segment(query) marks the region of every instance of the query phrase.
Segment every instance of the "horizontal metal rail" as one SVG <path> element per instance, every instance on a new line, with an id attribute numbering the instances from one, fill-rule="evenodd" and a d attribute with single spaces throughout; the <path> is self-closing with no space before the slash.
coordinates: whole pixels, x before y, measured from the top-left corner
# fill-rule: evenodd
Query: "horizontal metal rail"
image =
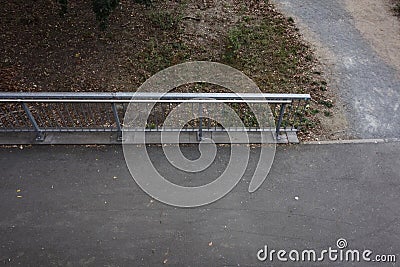
<path id="1" fill-rule="evenodd" d="M 2 101 L 6 99 L 62 99 L 69 100 L 78 99 L 82 100 L 89 99 L 94 99 L 98 100 L 103 99 L 118 99 L 122 100 L 141 99 L 214 99 L 220 99 L 224 100 L 231 99 L 258 100 L 290 100 L 297 99 L 310 100 L 310 94 L 278 94 L 258 93 L 260 94 L 252 93 L 178 93 L 157 93 L 137 92 L 139 93 L 131 92 L 53 92 L 0 92 L 0 98 Z"/>
<path id="2" fill-rule="evenodd" d="M 110 99 L 70 99 L 72 100 L 64 99 L 10 99 L 0 100 L 2 102 L 14 102 L 35 103 L 39 102 L 46 103 L 183 103 L 181 102 L 190 103 L 264 103 L 271 104 L 286 103 L 288 104 L 292 102 L 291 100 L 258 100 L 228 99 L 224 100 L 220 99 L 205 99 L 200 99 L 132 99 L 128 100 Z"/>
<path id="3" fill-rule="evenodd" d="M 120 139 L 123 130 L 142 131 L 198 131 L 200 139 L 202 131 L 275 131 L 277 135 L 285 131 L 298 131 L 302 125 L 305 109 L 311 97 L 307 94 L 293 94 L 211 93 L 127 93 L 123 92 L 111 93 L 77 92 L 39 92 L 35 93 L 25 92 L 0 92 L 0 132 L 36 132 L 38 141 L 44 140 L 46 132 L 117 132 Z M 181 103 L 185 103 L 192 107 L 191 112 L 198 114 L 198 119 L 189 123 L 182 129 L 167 128 L 163 123 L 172 110 Z M 243 122 L 244 127 L 223 127 L 208 117 L 210 110 L 223 110 L 226 103 L 236 111 Z M 153 108 L 148 114 L 150 114 L 145 128 L 135 127 L 135 125 L 124 125 L 124 116 L 129 104 L 141 105 L 137 112 L 147 109 L 147 105 L 152 104 Z M 273 123 L 275 127 L 262 127 L 253 117 L 249 105 L 269 105 L 273 115 Z"/>

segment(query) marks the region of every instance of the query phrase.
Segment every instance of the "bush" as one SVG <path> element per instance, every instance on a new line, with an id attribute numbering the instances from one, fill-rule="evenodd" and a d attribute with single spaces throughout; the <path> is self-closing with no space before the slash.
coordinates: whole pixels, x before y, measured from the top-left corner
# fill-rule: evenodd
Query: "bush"
<path id="1" fill-rule="evenodd" d="M 111 13 L 117 6 L 119 2 L 119 0 L 93 0 L 92 5 L 93 11 L 95 12 L 97 20 L 100 22 L 100 27 L 101 29 L 105 29 L 107 25 L 108 19 Z"/>
<path id="2" fill-rule="evenodd" d="M 95 14 L 97 19 L 100 23 L 100 28 L 104 30 L 107 27 L 108 19 L 112 11 L 118 6 L 119 2 L 119 0 L 92 0 L 92 8 Z M 60 15 L 63 16 L 67 13 L 68 9 L 68 0 L 57 0 L 60 5 Z M 152 4 L 152 0 L 134 0 L 135 2 L 140 4 L 144 4 L 148 6 Z"/>
<path id="3" fill-rule="evenodd" d="M 396 15 L 400 16 L 400 0 L 396 0 L 395 5 L 393 9 L 396 14 Z"/>

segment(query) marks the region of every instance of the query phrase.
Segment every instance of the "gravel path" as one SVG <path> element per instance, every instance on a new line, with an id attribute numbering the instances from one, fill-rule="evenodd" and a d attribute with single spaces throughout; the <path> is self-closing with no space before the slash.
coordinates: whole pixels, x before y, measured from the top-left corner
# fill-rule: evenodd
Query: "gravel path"
<path id="1" fill-rule="evenodd" d="M 382 53 L 375 51 L 370 41 L 360 31 L 356 26 L 355 16 L 347 10 L 344 2 L 340 0 L 301 0 L 273 0 L 284 13 L 294 17 L 300 28 L 314 39 L 309 41 L 317 43 L 329 54 L 333 63 L 332 71 L 333 75 L 332 79 L 339 92 L 339 98 L 344 105 L 349 126 L 348 134 L 360 138 L 394 138 L 400 136 L 400 88 L 399 71 L 392 65 L 387 64 L 388 60 L 381 57 Z M 398 38 L 388 34 L 387 39 L 389 44 L 391 38 Z M 370 27 L 375 27 L 372 22 Z"/>

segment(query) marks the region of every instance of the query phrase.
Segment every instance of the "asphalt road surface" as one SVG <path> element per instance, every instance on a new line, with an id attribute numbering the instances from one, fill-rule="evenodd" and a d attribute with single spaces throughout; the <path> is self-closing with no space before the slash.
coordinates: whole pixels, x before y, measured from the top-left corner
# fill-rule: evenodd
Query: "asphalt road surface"
<path id="1" fill-rule="evenodd" d="M 242 180 L 227 196 L 216 202 L 200 208 L 185 209 L 168 206 L 152 199 L 139 188 L 132 178 L 126 166 L 121 146 L 91 147 L 67 146 L 36 146 L 28 148 L 1 148 L 0 153 L 0 263 L 12 266 L 162 266 L 267 266 L 284 264 L 276 260 L 261 262 L 257 259 L 257 252 L 266 245 L 271 249 L 299 250 L 310 249 L 321 250 L 336 247 L 336 242 L 340 237 L 347 240 L 348 248 L 361 250 L 370 249 L 374 254 L 396 254 L 399 258 L 400 248 L 400 142 L 375 144 L 279 146 L 271 173 L 259 190 L 250 195 L 247 190 L 259 149 L 252 149 L 250 163 Z M 166 161 L 160 147 L 151 147 L 148 152 L 160 172 L 177 184 L 198 185 L 209 181 L 224 169 L 229 158 L 229 147 L 219 147 L 215 163 L 199 174 L 189 174 L 175 170 Z M 191 147 L 182 149 L 188 157 L 197 158 L 197 150 Z M 347 265 L 342 262 L 330 262 L 326 260 L 315 266 Z M 284 263 L 288 266 L 310 265 L 310 263 Z"/>

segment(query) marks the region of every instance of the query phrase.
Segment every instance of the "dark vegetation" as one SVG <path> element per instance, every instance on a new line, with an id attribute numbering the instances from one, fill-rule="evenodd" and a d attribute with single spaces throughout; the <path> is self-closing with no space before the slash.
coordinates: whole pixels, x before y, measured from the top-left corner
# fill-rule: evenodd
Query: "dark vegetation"
<path id="1" fill-rule="evenodd" d="M 96 19 L 99 21 L 99 25 L 102 30 L 105 30 L 107 26 L 108 20 L 109 17 L 112 11 L 115 10 L 119 3 L 119 0 L 92 0 L 92 8 L 96 16 Z M 68 11 L 68 0 L 58 0 L 60 6 L 60 10 L 59 15 L 64 16 Z M 134 0 L 135 2 L 147 5 L 151 5 L 151 0 Z"/>
<path id="2" fill-rule="evenodd" d="M 394 0 L 394 5 L 393 9 L 396 14 L 396 15 L 400 17 L 400 0 Z"/>

